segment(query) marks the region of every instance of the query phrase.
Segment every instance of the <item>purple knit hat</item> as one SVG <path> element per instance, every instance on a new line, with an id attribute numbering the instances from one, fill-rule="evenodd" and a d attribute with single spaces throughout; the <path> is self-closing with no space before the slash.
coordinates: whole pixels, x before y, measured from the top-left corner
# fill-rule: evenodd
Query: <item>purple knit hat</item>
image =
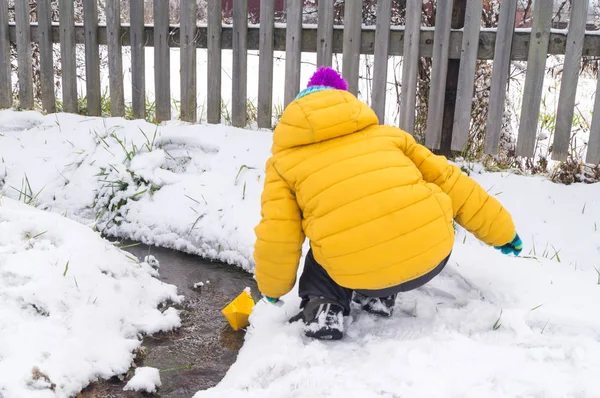
<path id="1" fill-rule="evenodd" d="M 344 91 L 348 89 L 347 83 L 339 73 L 333 69 L 329 67 L 320 67 L 313 75 L 309 81 L 307 87 L 318 86 L 323 86 L 330 87 L 337 90 L 344 90 Z"/>
<path id="2" fill-rule="evenodd" d="M 325 90 L 341 90 L 346 91 L 348 88 L 347 82 L 343 78 L 337 71 L 329 67 L 320 67 L 313 75 L 310 79 L 306 89 L 300 92 L 296 98 L 297 99 L 312 93 Z"/>

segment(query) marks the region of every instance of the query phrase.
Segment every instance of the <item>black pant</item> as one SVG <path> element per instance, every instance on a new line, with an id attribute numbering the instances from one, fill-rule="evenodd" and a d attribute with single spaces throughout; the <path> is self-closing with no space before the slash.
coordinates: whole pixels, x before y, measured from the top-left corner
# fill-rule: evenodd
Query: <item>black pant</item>
<path id="1" fill-rule="evenodd" d="M 354 289 L 345 288 L 336 283 L 322 266 L 315 261 L 311 248 L 306 256 L 304 269 L 299 281 L 299 294 L 305 304 L 309 296 L 322 297 L 332 300 L 342 306 L 346 315 L 350 313 L 350 304 Z M 427 274 L 401 284 L 380 290 L 355 290 L 365 296 L 374 297 L 385 297 L 402 292 L 410 291 L 422 286 L 430 281 L 441 272 L 448 262 L 450 254 L 435 268 Z"/>

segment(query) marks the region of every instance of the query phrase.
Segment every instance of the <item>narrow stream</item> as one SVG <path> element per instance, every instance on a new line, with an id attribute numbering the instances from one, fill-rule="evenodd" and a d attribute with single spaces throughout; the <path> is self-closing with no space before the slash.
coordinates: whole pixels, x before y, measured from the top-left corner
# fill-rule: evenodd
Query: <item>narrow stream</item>
<path id="1" fill-rule="evenodd" d="M 162 388 L 153 396 L 164 398 L 189 398 L 198 390 L 210 388 L 219 382 L 236 359 L 237 354 L 243 343 L 244 332 L 234 332 L 221 314 L 221 310 L 247 286 L 252 288 L 252 292 L 256 295 L 256 285 L 251 275 L 236 267 L 207 261 L 195 256 L 168 249 L 139 245 L 123 249 L 142 259 L 149 254 L 153 254 L 160 263 L 160 278 L 165 282 L 176 285 L 180 294 L 186 297 L 181 309 L 182 327 L 177 331 L 145 337 L 143 345 L 148 351 L 139 365 L 158 368 L 161 372 Z M 148 396 L 141 393 L 123 392 L 124 383 L 115 378 L 92 384 L 78 398 L 141 397 Z M 197 290 L 193 288 L 195 282 L 201 282 L 205 285 Z M 124 246 L 134 243 L 123 241 Z"/>

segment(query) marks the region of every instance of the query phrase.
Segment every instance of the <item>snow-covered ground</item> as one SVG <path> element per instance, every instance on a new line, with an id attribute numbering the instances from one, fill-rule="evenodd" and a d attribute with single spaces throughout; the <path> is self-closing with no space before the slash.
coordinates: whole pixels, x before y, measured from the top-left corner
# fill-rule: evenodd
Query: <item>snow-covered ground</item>
<path id="1" fill-rule="evenodd" d="M 147 263 L 138 261 L 99 236 L 89 228 L 56 214 L 44 212 L 6 197 L 0 199 L 0 398 L 51 397 L 71 397 L 93 381 L 126 373 L 130 367 L 142 333 L 153 333 L 181 326 L 177 311 L 172 308 L 158 310 L 159 305 L 167 301 L 180 302 L 176 287 L 160 282 L 156 277 L 159 273 Z"/>
<path id="2" fill-rule="evenodd" d="M 554 184 L 541 177 L 524 177 L 508 173 L 489 174 L 477 169 L 470 174 L 511 211 L 525 245 L 522 258 L 506 257 L 459 230 L 452 259 L 445 271 L 427 286 L 398 297 L 398 310 L 390 320 L 378 319 L 355 310 L 347 320 L 347 339 L 333 344 L 304 339 L 299 325 L 287 325 L 286 320 L 295 313 L 299 300 L 292 291 L 281 307 L 260 302 L 255 308 L 246 341 L 236 363 L 218 387 L 198 393 L 198 397 L 400 396 L 431 397 L 595 397 L 600 396 L 597 374 L 600 367 L 600 262 L 600 184 L 563 186 Z M 243 130 L 222 126 L 186 125 L 174 121 L 159 127 L 139 121 L 90 118 L 64 114 L 44 116 L 34 112 L 0 111 L 0 195 L 30 203 L 113 234 L 220 259 L 252 271 L 253 228 L 259 221 L 264 165 L 270 151 L 271 132 Z"/>

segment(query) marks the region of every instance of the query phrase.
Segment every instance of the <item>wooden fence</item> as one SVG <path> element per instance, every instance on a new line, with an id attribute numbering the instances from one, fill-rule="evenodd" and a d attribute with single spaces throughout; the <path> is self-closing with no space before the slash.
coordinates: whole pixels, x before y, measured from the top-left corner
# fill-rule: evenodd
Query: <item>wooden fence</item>
<path id="1" fill-rule="evenodd" d="M 234 0 L 233 25 L 222 25 L 221 0 L 208 0 L 208 24 L 198 25 L 196 19 L 196 0 L 181 0 L 181 20 L 179 26 L 169 26 L 167 0 L 154 0 L 154 26 L 144 26 L 144 0 L 130 0 L 131 17 L 129 25 L 121 24 L 119 0 L 106 0 L 106 26 L 99 26 L 97 0 L 84 0 L 84 25 L 74 24 L 73 0 L 59 0 L 60 24 L 52 24 L 50 17 L 50 0 L 38 0 L 38 24 L 30 23 L 28 1 L 16 0 L 16 23 L 8 22 L 8 0 L 0 0 L 0 108 L 12 107 L 10 42 L 16 44 L 17 52 L 20 107 L 34 107 L 31 42 L 40 43 L 41 101 L 46 112 L 55 112 L 52 43 L 60 43 L 61 53 L 63 106 L 66 112 L 77 112 L 75 44 L 85 44 L 86 88 L 88 115 L 100 115 L 101 98 L 99 60 L 99 45 L 107 45 L 111 111 L 114 116 L 123 116 L 125 111 L 121 46 L 130 46 L 132 55 L 132 111 L 135 118 L 145 118 L 145 73 L 144 46 L 154 47 L 156 119 L 160 121 L 171 119 L 170 82 L 170 47 L 181 47 L 181 119 L 191 122 L 197 122 L 196 48 L 206 48 L 208 55 L 207 90 L 207 121 L 218 124 L 221 120 L 221 49 L 233 49 L 232 100 L 232 124 L 242 127 L 246 125 L 247 87 L 247 50 L 260 50 L 257 124 L 261 127 L 272 127 L 273 51 L 286 51 L 284 102 L 286 106 L 300 90 L 301 52 L 316 52 L 318 65 L 331 65 L 333 53 L 343 53 L 343 73 L 353 94 L 358 90 L 360 54 L 374 54 L 374 62 L 371 104 L 383 124 L 388 56 L 403 55 L 400 115 L 400 127 L 412 133 L 415 122 L 418 64 L 418 56 L 432 58 L 432 73 L 426 131 L 426 146 L 439 149 L 443 132 L 444 114 L 449 108 L 444 102 L 449 68 L 458 68 L 457 90 L 450 126 L 452 150 L 463 150 L 468 138 L 477 59 L 494 59 L 485 140 L 485 153 L 495 154 L 498 149 L 511 59 L 527 61 L 523 103 L 518 132 L 517 155 L 531 158 L 534 154 L 547 54 L 565 54 L 552 154 L 554 160 L 565 160 L 568 155 L 578 78 L 582 57 L 600 56 L 600 34 L 585 31 L 588 0 L 574 0 L 568 31 L 551 30 L 553 0 L 535 0 L 532 30 L 514 30 L 517 0 L 502 0 L 497 29 L 481 29 L 482 0 L 466 0 L 464 29 L 452 28 L 452 0 L 437 1 L 436 28 L 421 27 L 422 0 L 407 0 L 406 15 L 407 26 L 390 26 L 392 0 L 377 0 L 377 27 L 361 27 L 362 0 L 345 0 L 345 16 L 343 26 L 334 26 L 334 2 L 321 0 L 318 5 L 318 27 L 302 26 L 302 0 L 287 0 L 287 26 L 274 25 L 274 0 L 261 0 L 260 26 L 248 26 L 247 0 Z M 596 96 L 587 153 L 587 163 L 600 163 L 600 96 Z"/>

